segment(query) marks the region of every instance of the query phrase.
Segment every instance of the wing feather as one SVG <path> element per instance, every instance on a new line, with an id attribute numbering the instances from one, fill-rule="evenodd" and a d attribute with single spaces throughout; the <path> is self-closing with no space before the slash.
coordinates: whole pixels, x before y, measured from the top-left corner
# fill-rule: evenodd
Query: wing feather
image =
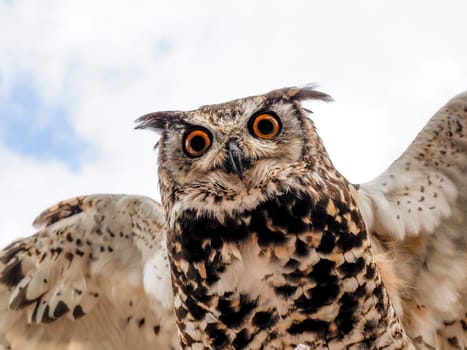
<path id="1" fill-rule="evenodd" d="M 17 241 L 0 251 L 0 348 L 11 349 L 127 349 L 131 346 L 140 349 L 166 349 L 175 348 L 177 343 L 169 272 L 165 242 L 165 225 L 159 204 L 146 197 L 125 195 L 94 195 L 72 198 L 48 209 L 38 216 L 33 225 L 42 229 L 32 236 Z"/>
<path id="2" fill-rule="evenodd" d="M 397 291 L 391 294 L 396 303 L 400 305 L 399 312 L 405 327 L 420 349 L 430 348 L 441 349 L 467 349 L 466 319 L 467 304 L 467 92 L 455 97 L 436 113 L 405 152 L 380 176 L 368 183 L 362 184 L 358 190 L 360 207 L 373 241 L 374 250 L 390 259 L 392 270 L 399 281 Z M 387 284 L 393 282 L 388 279 Z"/>

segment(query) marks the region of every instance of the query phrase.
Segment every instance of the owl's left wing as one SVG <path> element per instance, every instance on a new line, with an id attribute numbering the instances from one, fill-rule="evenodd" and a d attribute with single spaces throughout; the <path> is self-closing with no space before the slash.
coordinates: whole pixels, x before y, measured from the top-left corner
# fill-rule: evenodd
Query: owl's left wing
<path id="1" fill-rule="evenodd" d="M 368 183 L 362 184 L 357 191 L 361 209 L 375 252 L 387 257 L 380 260 L 381 270 L 392 273 L 382 274 L 387 286 L 395 285 L 389 291 L 407 332 L 420 349 L 467 349 L 467 154 L 467 92 L 455 97 L 437 112 L 404 153 L 380 176 Z"/>
<path id="2" fill-rule="evenodd" d="M 42 213 L 34 224 L 43 228 L 34 235 L 14 242 L 0 252 L 0 349 L 83 350 L 103 349 L 124 350 L 134 347 L 138 349 L 173 349 L 177 343 L 169 269 L 165 244 L 165 221 L 159 204 L 148 197 L 126 195 L 97 195 L 78 197 L 64 201 Z"/>

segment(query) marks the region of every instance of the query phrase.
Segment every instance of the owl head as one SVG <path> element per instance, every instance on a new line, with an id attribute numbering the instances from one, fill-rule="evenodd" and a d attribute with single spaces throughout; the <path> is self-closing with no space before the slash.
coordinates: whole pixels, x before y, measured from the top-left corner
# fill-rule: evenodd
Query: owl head
<path id="1" fill-rule="evenodd" d="M 275 90 L 263 95 L 247 97 L 220 104 L 203 106 L 198 109 L 190 111 L 170 111 L 150 113 L 139 118 L 137 128 L 152 128 L 162 133 L 159 142 L 159 175 L 163 203 L 170 206 L 174 203 L 180 206 L 179 210 L 194 209 L 200 211 L 218 212 L 246 210 L 253 208 L 261 201 L 272 195 L 286 191 L 287 187 L 304 180 L 303 173 L 311 174 L 314 168 L 324 167 L 329 168 L 330 162 L 320 139 L 300 102 L 308 99 L 331 100 L 330 96 L 315 90 L 311 87 L 299 88 L 294 87 Z"/>

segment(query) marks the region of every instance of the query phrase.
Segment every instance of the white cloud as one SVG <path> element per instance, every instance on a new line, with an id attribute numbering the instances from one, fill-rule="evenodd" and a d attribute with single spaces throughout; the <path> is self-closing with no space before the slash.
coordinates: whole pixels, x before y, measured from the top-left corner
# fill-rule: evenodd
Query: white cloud
<path id="1" fill-rule="evenodd" d="M 326 2 L 240 1 L 89 1 L 53 0 L 35 1 L 18 0 L 0 5 L 0 94 L 6 94 L 18 76 L 31 75 L 48 103 L 62 104 L 65 100 L 71 121 L 81 137 L 96 145 L 96 157 L 84 164 L 78 174 L 57 163 L 47 163 L 17 155 L 6 149 L 0 149 L 0 210 L 0 245 L 9 242 L 13 237 L 32 232 L 28 225 L 38 212 L 58 200 L 77 194 L 99 192 L 129 192 L 157 196 L 154 153 L 155 134 L 133 131 L 133 119 L 146 112 L 163 109 L 186 109 L 247 95 L 261 93 L 277 87 L 318 82 L 323 90 L 332 94 L 337 102 L 330 104 L 310 104 L 315 111 L 314 118 L 337 167 L 353 182 L 364 181 L 378 174 L 406 147 L 434 111 L 455 94 L 467 88 L 467 56 L 465 15 L 467 8 L 465 1 L 394 1 L 390 3 L 379 1 Z"/>

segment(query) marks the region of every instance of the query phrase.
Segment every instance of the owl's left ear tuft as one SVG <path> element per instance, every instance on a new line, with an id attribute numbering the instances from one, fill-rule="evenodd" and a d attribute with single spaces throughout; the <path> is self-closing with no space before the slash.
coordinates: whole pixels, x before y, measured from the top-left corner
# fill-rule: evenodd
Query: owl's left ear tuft
<path id="1" fill-rule="evenodd" d="M 158 112 L 155 112 L 144 115 L 135 120 L 136 123 L 138 123 L 135 129 L 144 129 L 149 128 L 158 131 L 163 130 L 169 127 L 178 127 L 186 125 L 186 121 L 182 117 L 185 112 L 177 111 L 162 111 Z"/>
<path id="2" fill-rule="evenodd" d="M 291 101 L 295 100 L 300 101 L 315 99 L 324 101 L 328 102 L 333 101 L 332 97 L 325 93 L 315 90 L 315 85 L 311 84 L 303 87 L 288 87 L 275 90 L 271 91 L 266 95 L 273 99 L 278 99 Z"/>

